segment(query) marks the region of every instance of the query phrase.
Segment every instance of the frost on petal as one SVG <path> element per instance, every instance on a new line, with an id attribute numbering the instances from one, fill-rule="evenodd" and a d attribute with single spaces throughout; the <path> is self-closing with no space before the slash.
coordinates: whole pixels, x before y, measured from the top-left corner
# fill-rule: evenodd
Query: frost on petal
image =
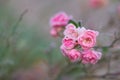
<path id="1" fill-rule="evenodd" d="M 87 28 L 84 27 L 80 28 L 82 32 L 86 30 L 86 29 Z"/>
<path id="2" fill-rule="evenodd" d="M 78 27 L 77 30 L 79 34 L 80 35 L 81 35 L 85 32 L 86 28 L 84 27 L 80 27 L 82 28 Z"/>

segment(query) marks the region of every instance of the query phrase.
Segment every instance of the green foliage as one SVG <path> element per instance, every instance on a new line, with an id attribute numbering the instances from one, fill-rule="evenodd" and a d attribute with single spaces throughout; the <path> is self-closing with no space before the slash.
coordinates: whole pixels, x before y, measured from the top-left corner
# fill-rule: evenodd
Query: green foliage
<path id="1" fill-rule="evenodd" d="M 108 47 L 103 47 L 102 49 L 103 53 L 109 52 L 108 51 Z"/>
<path id="2" fill-rule="evenodd" d="M 2 10 L 6 10 L 4 9 L 1 10 L 0 19 L 0 80 L 10 80 L 13 73 L 18 70 L 22 68 L 30 68 L 36 61 L 45 60 L 47 59 L 45 52 L 46 48 L 46 46 L 49 46 L 49 41 L 43 38 L 42 39 L 38 36 L 40 35 L 36 35 L 36 32 L 34 28 L 29 28 L 24 25 L 20 20 L 19 24 L 14 27 L 19 18 L 19 16 L 16 18 L 11 14 L 9 12 L 3 11 Z M 13 31 L 14 29 L 14 33 Z M 14 34 L 11 34 L 12 33 Z"/>
<path id="3" fill-rule="evenodd" d="M 78 25 L 80 28 L 81 26 L 81 22 L 79 20 Z"/>
<path id="4" fill-rule="evenodd" d="M 73 20 L 69 20 L 68 24 L 69 23 L 71 23 L 77 27 L 75 28 L 78 28 L 78 24 L 74 21 Z"/>
<path id="5" fill-rule="evenodd" d="M 77 24 L 75 21 L 71 20 L 70 19 L 68 23 L 70 23 L 76 26 L 76 28 L 81 27 L 81 23 L 80 20 Z"/>

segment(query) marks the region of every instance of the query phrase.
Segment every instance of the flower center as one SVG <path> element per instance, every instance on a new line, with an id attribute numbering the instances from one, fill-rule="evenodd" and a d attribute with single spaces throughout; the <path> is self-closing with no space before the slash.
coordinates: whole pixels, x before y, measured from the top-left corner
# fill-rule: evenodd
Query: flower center
<path id="1" fill-rule="evenodd" d="M 86 43 L 91 43 L 91 39 L 89 38 L 87 38 L 83 41 Z"/>

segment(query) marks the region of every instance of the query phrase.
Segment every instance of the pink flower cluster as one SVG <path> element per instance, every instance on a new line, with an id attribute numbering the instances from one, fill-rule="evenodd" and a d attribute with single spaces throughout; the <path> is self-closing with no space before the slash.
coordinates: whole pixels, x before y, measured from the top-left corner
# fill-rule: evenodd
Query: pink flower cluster
<path id="1" fill-rule="evenodd" d="M 68 23 L 68 22 L 72 17 L 67 15 L 65 12 L 60 12 L 58 13 L 51 18 L 50 21 L 51 30 L 50 33 L 53 37 L 57 37 L 59 35 L 59 31 L 60 33 Z"/>
<path id="2" fill-rule="evenodd" d="M 62 52 L 64 56 L 69 58 L 71 62 L 76 62 L 81 60 L 83 64 L 89 63 L 94 64 L 100 59 L 102 54 L 101 53 L 94 50 L 93 51 L 93 47 L 94 47 L 96 43 L 96 39 L 99 34 L 99 32 L 93 30 L 87 29 L 83 27 L 79 28 L 81 27 L 75 28 L 77 27 L 73 24 L 72 23 L 68 24 L 65 28 L 64 33 L 63 31 L 64 35 L 64 39 L 63 37 L 61 48 L 60 46 Z"/>
<path id="3" fill-rule="evenodd" d="M 97 31 L 92 30 L 88 29 L 84 28 L 86 27 L 81 27 L 80 23 L 78 27 L 78 24 L 76 22 L 72 21 L 72 17 L 67 15 L 65 12 L 60 12 L 58 13 L 51 18 L 50 21 L 51 29 L 50 34 L 55 37 L 59 36 L 59 33 L 63 31 L 64 37 L 62 40 L 62 44 L 60 48 L 64 56 L 68 58 L 71 62 L 75 62 L 80 61 L 84 64 L 85 64 L 89 63 L 94 64 L 99 60 L 100 60 L 102 54 L 101 53 L 101 52 L 96 51 L 93 49 L 96 44 L 96 39 L 99 34 L 99 32 Z"/>

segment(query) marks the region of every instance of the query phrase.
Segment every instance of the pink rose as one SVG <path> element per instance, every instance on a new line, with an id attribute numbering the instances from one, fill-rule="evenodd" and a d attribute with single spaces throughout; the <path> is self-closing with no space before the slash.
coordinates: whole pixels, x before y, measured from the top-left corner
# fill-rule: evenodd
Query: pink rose
<path id="1" fill-rule="evenodd" d="M 96 37 L 97 37 L 99 33 L 97 31 L 91 30 L 85 30 L 80 36 L 79 34 L 78 40 L 78 44 L 80 44 L 81 45 L 83 49 L 88 49 L 94 47 L 96 43 Z"/>
<path id="2" fill-rule="evenodd" d="M 71 24 L 68 24 L 66 27 L 65 32 L 64 30 L 64 34 L 65 36 L 75 40 L 77 40 L 77 39 L 79 35 L 79 30 L 78 29 L 80 28 L 76 28 L 75 25 Z"/>
<path id="3" fill-rule="evenodd" d="M 72 17 L 68 16 L 65 12 L 60 12 L 56 14 L 50 19 L 50 25 L 53 27 L 61 27 L 66 26 L 68 22 L 71 18 Z"/>
<path id="4" fill-rule="evenodd" d="M 74 40 L 66 37 L 64 38 L 63 38 L 62 42 L 63 46 L 67 49 L 71 49 L 75 47 L 76 43 Z"/>
<path id="5" fill-rule="evenodd" d="M 97 61 L 101 59 L 102 54 L 99 52 L 92 50 L 86 50 L 82 52 L 82 63 L 85 64 L 89 63 L 93 64 L 97 63 Z"/>
<path id="6" fill-rule="evenodd" d="M 75 29 L 77 27 L 71 23 L 67 25 L 66 28 L 67 29 Z"/>
<path id="7" fill-rule="evenodd" d="M 75 62 L 80 60 L 81 58 L 81 54 L 78 50 L 74 49 L 70 50 L 68 54 L 68 58 L 69 58 L 71 62 Z"/>
<path id="8" fill-rule="evenodd" d="M 55 29 L 51 29 L 50 33 L 53 37 L 57 37 L 58 35 L 56 30 Z"/>
<path id="9" fill-rule="evenodd" d="M 60 48 L 63 55 L 63 56 L 67 57 L 68 54 L 70 50 L 65 48 L 62 44 L 60 47 Z"/>

